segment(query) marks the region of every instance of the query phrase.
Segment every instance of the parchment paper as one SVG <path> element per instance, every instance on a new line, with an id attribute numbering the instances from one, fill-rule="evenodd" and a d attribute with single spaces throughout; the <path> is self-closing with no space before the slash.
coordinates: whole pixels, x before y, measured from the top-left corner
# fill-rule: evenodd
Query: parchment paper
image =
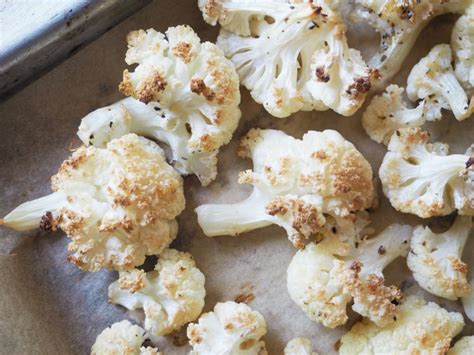
<path id="1" fill-rule="evenodd" d="M 238 159 L 236 153 L 238 139 L 252 127 L 278 128 L 299 138 L 308 130 L 336 129 L 356 145 L 371 163 L 376 173 L 385 152 L 385 147 L 370 140 L 361 127 L 360 118 L 362 110 L 351 118 L 344 118 L 330 111 L 322 112 L 298 113 L 287 119 L 273 118 L 251 99 L 247 91 L 242 89 L 242 120 L 232 142 L 220 153 L 218 179 L 205 190 L 193 176 L 185 179 L 187 207 L 179 219 L 180 233 L 173 247 L 191 252 L 206 277 L 206 311 L 212 310 L 216 302 L 255 295 L 249 306 L 262 313 L 266 320 L 268 333 L 264 338 L 270 354 L 281 353 L 287 341 L 299 335 L 312 339 L 315 349 L 321 354 L 334 354 L 336 341 L 359 317 L 352 313 L 347 325 L 332 331 L 314 323 L 290 300 L 286 288 L 286 270 L 295 250 L 288 241 L 284 230 L 277 227 L 264 228 L 236 238 L 228 237 L 206 238 L 197 225 L 194 209 L 200 203 L 237 201 L 246 197 L 250 189 L 236 184 L 238 171 L 251 166 L 251 162 Z M 215 40 L 218 31 L 203 22 L 195 1 L 160 0 L 153 3 L 118 26 L 0 106 L 0 216 L 4 215 L 19 204 L 50 192 L 49 177 L 56 173 L 59 164 L 70 154 L 66 148 L 74 138 L 81 118 L 94 109 L 112 103 L 121 98 L 117 88 L 124 68 L 125 36 L 130 30 L 153 27 L 161 31 L 172 25 L 190 24 L 204 40 Z M 107 303 L 107 287 L 118 275 L 114 272 L 84 273 L 66 261 L 67 238 L 61 233 L 46 234 L 38 232 L 17 233 L 1 228 L 0 236 L 0 354 L 87 354 L 97 335 L 106 327 L 131 315 L 122 308 Z M 410 68 L 437 43 L 449 42 L 450 30 L 455 17 L 447 16 L 436 20 L 422 33 L 410 58 L 394 81 L 404 86 Z M 447 112 L 447 118 L 438 123 L 426 125 L 434 139 L 450 143 L 453 152 L 463 152 L 473 142 L 474 126 L 472 119 L 459 123 Z M 418 224 L 424 222 L 433 227 L 448 228 L 452 217 L 422 221 L 414 217 L 397 213 L 380 191 L 381 207 L 371 215 L 377 232 L 392 222 Z M 461 311 L 460 303 L 436 298 L 420 290 L 411 277 L 403 259 L 386 269 L 387 281 L 400 285 L 407 294 L 421 294 L 449 309 Z M 176 347 L 172 343 L 181 341 L 184 331 L 176 336 L 161 338 L 157 345 L 167 354 L 183 354 L 189 352 L 189 346 Z M 377 36 L 359 38 L 351 37 L 352 46 L 368 53 Z M 465 249 L 465 258 L 473 266 L 473 237 Z M 463 334 L 473 334 L 474 326 L 467 318 Z"/>

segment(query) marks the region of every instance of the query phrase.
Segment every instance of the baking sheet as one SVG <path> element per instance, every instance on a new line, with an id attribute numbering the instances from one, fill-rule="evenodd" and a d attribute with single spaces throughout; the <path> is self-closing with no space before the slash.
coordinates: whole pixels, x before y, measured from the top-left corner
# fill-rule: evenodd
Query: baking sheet
<path id="1" fill-rule="evenodd" d="M 211 310 L 217 302 L 251 294 L 256 297 L 249 305 L 263 314 L 267 323 L 267 334 L 264 338 L 270 354 L 280 354 L 287 341 L 299 335 L 312 339 L 315 349 L 321 354 L 335 354 L 335 345 L 340 336 L 359 318 L 352 313 L 347 325 L 332 331 L 314 323 L 290 300 L 286 289 L 286 269 L 295 251 L 282 228 L 273 227 L 257 230 L 237 238 L 228 237 L 208 238 L 200 232 L 193 209 L 199 204 L 207 202 L 229 202 L 243 199 L 250 191 L 247 186 L 237 186 L 237 172 L 251 166 L 251 162 L 235 158 L 238 139 L 252 127 L 276 128 L 300 138 L 307 130 L 337 129 L 363 153 L 377 172 L 386 148 L 370 140 L 361 127 L 360 113 L 347 119 L 332 112 L 297 113 L 288 119 L 271 118 L 242 88 L 242 120 L 232 142 L 220 153 L 218 179 L 204 190 L 193 176 L 185 179 L 187 207 L 179 219 L 180 233 L 173 247 L 191 252 L 206 277 L 206 311 Z M 111 103 L 121 98 L 117 88 L 124 67 L 125 37 L 130 30 L 153 27 L 163 32 L 168 26 L 186 23 L 192 26 L 204 40 L 215 40 L 218 31 L 204 23 L 194 1 L 157 0 L 122 23 L 15 96 L 0 104 L 0 216 L 4 215 L 20 203 L 50 193 L 49 177 L 55 174 L 59 165 L 69 154 L 67 147 L 74 138 L 80 119 L 94 109 Z M 107 303 L 107 287 L 118 275 L 114 272 L 84 273 L 66 261 L 67 238 L 61 233 L 45 234 L 37 231 L 18 233 L 1 228 L 0 233 L 0 354 L 40 353 L 45 354 L 87 354 L 100 330 L 130 315 L 122 308 Z M 450 29 L 455 17 L 447 16 L 435 20 L 422 34 L 416 45 L 416 49 L 394 81 L 404 86 L 409 69 L 436 44 L 449 41 Z M 474 126 L 472 119 L 460 123 L 448 114 L 444 121 L 427 125 L 433 138 L 452 144 L 452 152 L 462 152 L 473 142 Z M 407 294 L 421 294 L 451 310 L 461 310 L 460 303 L 439 299 L 420 290 L 411 279 L 405 261 L 401 260 L 386 270 L 387 281 L 402 285 Z M 381 207 L 372 214 L 373 226 L 379 231 L 392 222 L 418 224 L 420 219 L 395 212 L 381 193 Z M 185 331 L 178 335 L 162 338 L 157 345 L 167 354 L 184 354 L 190 351 L 188 346 L 177 346 Z M 474 237 L 465 248 L 465 259 L 474 267 Z M 450 216 L 434 221 L 424 221 L 432 226 L 448 227 Z M 354 47 L 367 49 L 369 40 L 350 38 Z M 467 319 L 463 334 L 473 334 L 474 326 Z"/>

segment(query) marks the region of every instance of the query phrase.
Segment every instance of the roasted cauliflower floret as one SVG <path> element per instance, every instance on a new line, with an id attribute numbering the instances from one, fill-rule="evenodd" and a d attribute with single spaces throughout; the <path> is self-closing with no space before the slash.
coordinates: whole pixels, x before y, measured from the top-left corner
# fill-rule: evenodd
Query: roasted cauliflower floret
<path id="1" fill-rule="evenodd" d="M 414 278 L 422 288 L 437 296 L 446 298 L 452 300 L 468 295 L 471 291 L 467 278 L 468 266 L 461 259 L 464 247 L 472 228 L 472 224 L 471 217 L 463 216 L 458 216 L 454 224 L 447 232 L 438 234 L 433 233 L 429 227 L 419 226 L 415 228 L 411 244 L 411 250 L 407 259 L 408 266 L 412 272 Z"/>
<path id="2" fill-rule="evenodd" d="M 371 86 L 371 79 L 376 73 L 370 70 L 357 50 L 349 48 L 345 34 L 346 28 L 342 20 L 337 13 L 333 11 L 326 1 L 320 0 L 303 1 L 287 0 L 265 0 L 261 1 L 235 0 L 198 0 L 199 6 L 207 22 L 213 25 L 219 23 L 222 28 L 216 43 L 232 61 L 236 67 L 242 83 L 250 92 L 255 101 L 262 104 L 269 113 L 277 117 L 286 117 L 297 111 L 324 110 L 331 109 L 342 115 L 350 116 L 361 106 Z"/>
<path id="3" fill-rule="evenodd" d="M 170 160 L 174 161 L 174 167 L 182 174 L 196 174 L 203 185 L 209 184 L 216 176 L 217 154 L 221 146 L 229 142 L 238 124 L 241 114 L 238 106 L 240 102 L 239 79 L 233 64 L 228 60 L 217 46 L 209 42 L 201 43 L 199 38 L 188 25 L 168 28 L 165 35 L 152 29 L 131 32 L 128 36 L 127 64 L 138 64 L 134 72 L 124 71 L 123 80 L 119 87 L 123 94 L 132 97 L 95 111 L 84 118 L 77 134 L 85 144 L 104 145 L 109 140 L 125 133 L 131 132 L 158 140 L 168 145 L 171 151 Z"/>
<path id="4" fill-rule="evenodd" d="M 474 171 L 473 160 L 469 155 L 457 154 L 448 155 L 448 145 L 439 143 L 428 144 L 429 134 L 418 128 L 398 129 L 392 137 L 388 147 L 388 151 L 383 160 L 379 173 L 385 195 L 388 197 L 393 207 L 402 212 L 415 214 L 423 218 L 446 215 L 450 214 L 457 209 L 461 215 L 474 215 Z"/>
<path id="5" fill-rule="evenodd" d="M 368 61 L 369 67 L 376 69 L 382 80 L 376 86 L 386 84 L 398 72 L 415 43 L 418 36 L 422 30 L 434 17 L 447 13 L 463 13 L 467 7 L 471 4 L 471 0 L 425 0 L 421 1 L 409 0 L 355 0 L 355 8 L 351 15 L 352 20 L 366 23 L 380 33 L 381 39 L 378 52 Z"/>
<path id="6" fill-rule="evenodd" d="M 473 351 L 474 347 L 474 336 L 465 336 L 458 340 L 452 348 L 448 351 L 447 355 L 471 355 Z"/>
<path id="7" fill-rule="evenodd" d="M 388 144 L 392 135 L 397 129 L 422 126 L 426 120 L 424 113 L 424 101 L 422 101 L 414 108 L 407 107 L 407 103 L 402 97 L 404 90 L 396 85 L 390 85 L 382 95 L 374 97 L 363 114 L 362 119 L 362 123 L 365 130 L 371 139 L 379 143 Z"/>
<path id="8" fill-rule="evenodd" d="M 45 230 L 62 229 L 72 241 L 68 246 L 69 255 L 68 259 L 83 270 L 97 271 L 103 268 L 121 270 L 130 269 L 143 263 L 146 255 L 158 255 L 170 244 L 177 234 L 177 225 L 175 218 L 184 209 L 185 203 L 182 178 L 166 161 L 162 149 L 152 141 L 130 134 L 111 141 L 105 149 L 90 147 L 82 147 L 75 151 L 71 157 L 62 164 L 57 175 L 52 177 L 52 189 L 54 193 L 48 196 L 22 204 L 4 218 L 3 223 L 16 230 L 27 230 L 39 227 Z"/>
<path id="9" fill-rule="evenodd" d="M 197 268 L 191 254 L 167 248 L 160 256 L 154 271 L 146 273 L 142 270 L 122 271 L 119 275 L 119 279 L 109 286 L 109 302 L 119 304 L 131 310 L 143 309 L 145 317 L 144 327 L 149 335 L 162 336 L 178 330 L 185 324 L 198 318 L 204 305 L 205 291 L 204 284 L 205 278 L 201 271 Z"/>
<path id="10" fill-rule="evenodd" d="M 295 338 L 288 342 L 284 350 L 284 355 L 318 355 L 318 353 L 312 351 L 312 344 L 310 340 L 306 338 Z"/>
<path id="11" fill-rule="evenodd" d="M 462 314 L 454 312 L 449 312 L 432 302 L 428 303 L 420 297 L 410 296 L 399 307 L 399 312 L 395 321 L 384 327 L 380 327 L 366 319 L 355 324 L 341 339 L 340 354 L 345 355 L 363 354 L 367 355 L 374 354 L 416 354 L 420 353 L 427 354 L 445 354 L 448 350 L 452 339 L 462 330 L 464 323 Z"/>
<path id="12" fill-rule="evenodd" d="M 112 326 L 105 329 L 98 335 L 94 344 L 91 350 L 91 355 L 162 355 L 157 348 L 147 347 L 143 347 L 142 344 L 146 339 L 144 330 L 140 327 L 136 325 L 132 325 L 128 320 L 123 320 L 112 325 Z"/>
<path id="13" fill-rule="evenodd" d="M 318 233 L 325 222 L 325 214 L 350 218 L 351 213 L 371 207 L 374 200 L 374 192 L 371 166 L 356 148 L 336 131 L 328 130 L 322 132 L 310 131 L 299 140 L 287 135 L 282 131 L 253 129 L 241 140 L 240 156 L 253 159 L 254 169 L 242 172 L 239 177 L 239 182 L 255 186 L 250 197 L 239 203 L 225 205 L 213 204 L 200 206 L 196 209 L 199 224 L 207 236 L 234 235 L 272 224 L 276 224 L 286 229 L 289 238 L 296 247 L 302 247 L 304 240 Z"/>
<path id="14" fill-rule="evenodd" d="M 474 4 L 468 8 L 465 14 L 458 19 L 452 31 L 451 40 L 451 44 L 455 57 L 455 74 L 463 87 L 471 93 L 474 89 Z"/>
<path id="15" fill-rule="evenodd" d="M 470 283 L 471 292 L 467 295 L 462 298 L 462 303 L 466 314 L 469 319 L 474 322 L 474 278 L 471 278 Z"/>
<path id="16" fill-rule="evenodd" d="M 414 66 L 409 75 L 407 81 L 407 94 L 410 100 L 414 102 L 420 99 L 424 99 L 425 110 L 425 114 L 430 121 L 442 118 L 441 109 L 448 109 L 452 111 L 457 120 L 461 121 L 471 116 L 473 109 L 474 100 L 469 106 L 469 100 L 466 94 L 458 80 L 451 65 L 452 59 L 452 54 L 450 46 L 446 44 L 439 44 L 434 47 L 427 56 L 423 58 Z"/>
<path id="17" fill-rule="evenodd" d="M 263 316 L 258 312 L 253 310 L 245 304 L 229 301 L 224 303 L 217 303 L 213 312 L 203 314 L 199 319 L 198 323 L 193 323 L 188 326 L 187 331 L 187 335 L 193 348 L 190 354 L 195 355 L 215 355 L 219 354 L 226 355 L 267 355 L 265 344 L 261 339 L 266 333 L 266 325 Z"/>
<path id="18" fill-rule="evenodd" d="M 326 327 L 332 328 L 344 324 L 348 318 L 346 311 L 347 305 L 354 297 L 353 310 L 362 315 L 368 317 L 382 327 L 392 321 L 397 312 L 396 304 L 401 297 L 401 292 L 394 286 L 388 287 L 384 285 L 383 269 L 399 256 L 406 256 L 412 231 L 410 226 L 392 225 L 375 237 L 369 238 L 364 235 L 344 235 L 337 231 L 325 236 L 322 242 L 316 244 L 312 243 L 296 253 L 288 268 L 287 285 L 290 296 L 295 302 L 313 321 L 322 323 Z"/>

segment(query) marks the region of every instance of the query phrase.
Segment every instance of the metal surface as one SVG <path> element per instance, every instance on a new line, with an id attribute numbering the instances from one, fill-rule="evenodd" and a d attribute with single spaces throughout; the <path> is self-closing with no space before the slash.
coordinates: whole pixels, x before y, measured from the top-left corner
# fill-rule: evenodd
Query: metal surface
<path id="1" fill-rule="evenodd" d="M 29 83 L 43 74 L 54 65 L 65 59 L 89 42 L 102 34 L 127 17 L 151 2 L 151 0 L 0 0 L 0 98 L 4 98 Z"/>

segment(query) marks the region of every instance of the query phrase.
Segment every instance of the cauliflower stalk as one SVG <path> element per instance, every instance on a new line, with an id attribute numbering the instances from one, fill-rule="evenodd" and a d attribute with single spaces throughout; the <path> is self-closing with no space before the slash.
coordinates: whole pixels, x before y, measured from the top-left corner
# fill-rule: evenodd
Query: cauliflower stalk
<path id="1" fill-rule="evenodd" d="M 213 312 L 203 314 L 199 319 L 198 323 L 188 325 L 187 334 L 190 344 L 193 348 L 190 355 L 267 355 L 264 341 L 260 339 L 266 334 L 266 324 L 262 315 L 245 304 L 230 301 L 223 303 L 217 303 Z"/>
<path id="2" fill-rule="evenodd" d="M 473 160 L 469 155 L 459 154 L 448 155 L 448 144 L 436 143 L 432 144 L 428 143 L 429 134 L 418 128 L 399 129 L 393 135 L 388 146 L 388 151 L 383 160 L 379 173 L 385 195 L 388 197 L 393 207 L 402 212 L 411 213 L 423 218 L 435 216 L 447 215 L 457 210 L 460 215 L 474 215 L 474 171 Z"/>
<path id="3" fill-rule="evenodd" d="M 240 102 L 239 81 L 234 67 L 217 46 L 209 42 L 201 43 L 199 38 L 188 25 L 168 28 L 166 35 L 152 29 L 131 32 L 128 36 L 127 64 L 138 64 L 134 72 L 124 71 L 123 78 L 120 89 L 128 98 L 93 112 L 83 118 L 77 134 L 86 145 L 104 146 L 109 140 L 130 132 L 155 139 L 168 145 L 171 151 L 170 160 L 174 161 L 174 166 L 182 175 L 195 174 L 204 186 L 216 178 L 217 154 L 221 146 L 229 142 L 238 124 L 241 114 L 238 106 Z"/>
<path id="4" fill-rule="evenodd" d="M 404 89 L 394 85 L 390 85 L 382 95 L 374 97 L 363 114 L 362 119 L 362 124 L 365 130 L 371 139 L 379 143 L 388 144 L 392 135 L 397 129 L 422 126 L 426 122 L 426 117 L 424 113 L 424 101 L 422 101 L 414 108 L 409 108 L 403 97 Z"/>
<path id="5" fill-rule="evenodd" d="M 371 86 L 371 79 L 376 73 L 370 70 L 362 58 L 359 51 L 349 48 L 345 34 L 346 28 L 342 20 L 337 13 L 333 11 L 326 1 L 318 0 L 297 1 L 293 0 L 199 0 L 198 3 L 206 21 L 214 26 L 218 22 L 222 28 L 216 43 L 232 61 L 236 67 L 242 83 L 250 92 L 255 101 L 262 104 L 269 113 L 277 117 L 286 117 L 297 111 L 324 110 L 331 109 L 342 115 L 350 116 L 361 106 Z"/>
<path id="6" fill-rule="evenodd" d="M 272 224 L 276 224 L 284 228 L 293 244 L 300 249 L 304 244 L 304 239 L 316 235 L 326 221 L 325 213 L 341 218 L 351 218 L 351 213 L 371 207 L 374 200 L 374 191 L 371 166 L 356 148 L 336 131 L 328 130 L 321 132 L 311 131 L 305 134 L 300 141 L 280 131 L 253 129 L 242 139 L 239 153 L 241 157 L 252 158 L 254 169 L 241 172 L 238 182 L 253 185 L 253 192 L 246 200 L 233 204 L 222 205 L 217 204 L 201 205 L 196 210 L 199 224 L 207 236 L 234 235 Z"/>
<path id="7" fill-rule="evenodd" d="M 462 303 L 466 314 L 469 319 L 474 322 L 474 291 L 471 290 L 474 290 L 474 278 L 471 278 L 469 285 L 470 283 L 471 292 L 467 295 L 462 298 Z"/>
<path id="8" fill-rule="evenodd" d="M 363 22 L 374 28 L 380 34 L 381 38 L 379 49 L 375 55 L 368 62 L 369 67 L 376 69 L 382 80 L 374 84 L 378 86 L 384 85 L 398 72 L 415 43 L 418 36 L 424 27 L 435 17 L 447 13 L 462 13 L 471 5 L 471 0 L 429 0 L 417 1 L 411 0 L 407 1 L 393 0 L 355 0 L 355 8 L 350 17 L 357 22 Z"/>
<path id="9" fill-rule="evenodd" d="M 471 217 L 463 216 L 458 216 L 453 225 L 447 232 L 439 234 L 433 233 L 429 227 L 419 226 L 415 228 L 411 244 L 411 250 L 407 259 L 408 267 L 412 272 L 414 278 L 422 288 L 437 296 L 446 298 L 451 300 L 455 300 L 471 293 L 471 289 L 467 280 L 467 275 L 468 267 L 461 259 L 464 247 L 472 228 L 472 224 Z"/>
<path id="10" fill-rule="evenodd" d="M 399 313 L 394 322 L 390 323 L 384 327 L 380 327 L 366 319 L 355 324 L 341 339 L 340 354 L 345 355 L 364 354 L 368 355 L 383 354 L 393 355 L 404 354 L 445 354 L 448 350 L 452 339 L 461 332 L 464 322 L 462 315 L 456 312 L 449 312 L 432 302 L 427 303 L 424 299 L 414 296 L 409 296 L 399 307 Z"/>
<path id="11" fill-rule="evenodd" d="M 157 348 L 147 347 L 142 346 L 142 344 L 146 339 L 144 330 L 140 327 L 136 325 L 132 325 L 128 320 L 123 320 L 123 321 L 115 323 L 112 326 L 105 329 L 98 335 L 94 344 L 91 350 L 91 355 L 115 355 L 119 354 L 124 355 L 162 355 Z"/>
<path id="12" fill-rule="evenodd" d="M 130 134 L 111 141 L 106 148 L 82 147 L 75 151 L 70 159 L 63 162 L 57 175 L 52 177 L 52 194 L 48 196 L 22 204 L 6 216 L 2 221 L 6 226 L 18 230 L 29 230 L 39 227 L 45 230 L 62 229 L 71 240 L 68 246 L 69 255 L 68 260 L 84 270 L 97 271 L 103 268 L 120 270 L 130 269 L 143 263 L 146 255 L 158 255 L 170 244 L 177 234 L 177 225 L 175 218 L 184 209 L 185 203 L 182 178 L 172 167 L 167 164 L 162 149 L 154 143 L 144 138 Z"/>
<path id="13" fill-rule="evenodd" d="M 425 105 L 425 114 L 430 121 L 442 118 L 441 109 L 448 109 L 452 111 L 457 120 L 461 121 L 467 118 L 472 114 L 474 101 L 471 98 L 471 105 L 469 105 L 469 100 L 464 90 L 458 80 L 451 65 L 452 59 L 452 52 L 450 46 L 446 44 L 439 44 L 434 47 L 427 56 L 423 58 L 414 66 L 409 75 L 407 81 L 407 94 L 410 100 L 414 102 L 420 99 L 424 99 Z"/>
<path id="14" fill-rule="evenodd" d="M 471 355 L 474 348 L 474 336 L 465 336 L 458 340 L 452 348 L 448 351 L 447 355 Z"/>
<path id="15" fill-rule="evenodd" d="M 380 326 L 384 326 L 392 321 L 397 312 L 396 304 L 401 297 L 401 291 L 393 286 L 388 287 L 384 285 L 383 269 L 395 259 L 408 253 L 408 244 L 412 231 L 411 227 L 393 224 L 375 237 L 369 238 L 361 234 L 357 235 L 346 235 L 336 227 L 326 235 L 322 242 L 316 244 L 312 243 L 296 253 L 288 267 L 287 280 L 287 285 L 290 296 L 293 300 L 313 321 L 318 322 L 329 328 L 334 328 L 343 324 L 347 321 L 348 317 L 346 312 L 347 304 L 354 298 L 353 310 L 370 319 Z"/>
<path id="16" fill-rule="evenodd" d="M 162 336 L 178 330 L 187 323 L 196 319 L 200 314 L 204 305 L 205 291 L 204 285 L 205 277 L 196 266 L 192 256 L 188 253 L 182 252 L 172 249 L 167 249 L 160 256 L 154 271 L 146 273 L 142 270 L 123 271 L 119 272 L 119 279 L 109 286 L 109 302 L 119 304 L 131 310 L 143 309 L 145 317 L 144 327 L 148 334 L 152 336 Z"/>
<path id="17" fill-rule="evenodd" d="M 451 40 L 451 46 L 455 55 L 455 74 L 463 87 L 471 93 L 474 89 L 474 4 L 468 8 L 465 14 L 458 19 L 452 31 Z"/>
<path id="18" fill-rule="evenodd" d="M 312 351 L 312 344 L 310 340 L 306 338 L 295 338 L 288 342 L 284 350 L 284 355 L 318 355 L 318 353 Z"/>

